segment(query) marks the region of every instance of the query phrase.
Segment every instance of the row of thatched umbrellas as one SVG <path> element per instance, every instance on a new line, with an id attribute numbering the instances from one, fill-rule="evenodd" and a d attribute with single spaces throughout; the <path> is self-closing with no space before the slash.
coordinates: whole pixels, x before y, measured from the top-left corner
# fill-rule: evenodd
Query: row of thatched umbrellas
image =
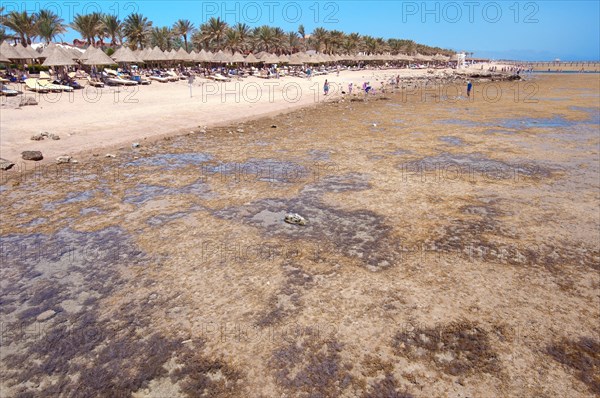
<path id="1" fill-rule="evenodd" d="M 108 65 L 120 63 L 153 63 L 176 62 L 227 64 L 237 64 L 241 63 L 252 64 L 262 63 L 267 64 L 288 64 L 292 65 L 317 64 L 346 61 L 351 62 L 367 61 L 448 62 L 452 58 L 442 55 L 430 56 L 420 55 L 412 56 L 400 54 L 396 55 L 387 54 L 371 55 L 338 55 L 297 53 L 290 55 L 277 55 L 266 52 L 252 53 L 245 56 L 239 52 L 232 53 L 221 51 L 214 53 L 203 51 L 197 52 L 193 51 L 189 53 L 182 48 L 165 52 L 156 47 L 133 51 L 126 47 L 120 47 L 110 57 L 98 48 L 91 46 L 83 53 L 78 49 L 60 46 L 51 42 L 40 54 L 31 48 L 18 45 L 14 47 L 5 42 L 0 45 L 0 61 L 5 63 L 11 60 L 44 59 L 43 66 L 68 66 L 80 63 L 87 65 Z"/>

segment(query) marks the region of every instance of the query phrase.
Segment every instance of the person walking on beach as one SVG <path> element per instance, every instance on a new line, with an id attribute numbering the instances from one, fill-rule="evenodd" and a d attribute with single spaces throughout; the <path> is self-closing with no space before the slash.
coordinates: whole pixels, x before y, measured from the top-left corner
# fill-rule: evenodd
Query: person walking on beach
<path id="1" fill-rule="evenodd" d="M 329 91 L 329 83 L 327 79 L 326 79 L 323 87 L 324 91 L 324 95 L 328 95 Z"/>
<path id="2" fill-rule="evenodd" d="M 471 81 L 467 81 L 467 97 L 471 97 L 470 96 L 472 89 L 473 85 L 472 85 Z"/>
<path id="3" fill-rule="evenodd" d="M 348 86 L 348 90 L 349 94 L 352 94 L 353 87 L 353 83 L 351 81 Z"/>

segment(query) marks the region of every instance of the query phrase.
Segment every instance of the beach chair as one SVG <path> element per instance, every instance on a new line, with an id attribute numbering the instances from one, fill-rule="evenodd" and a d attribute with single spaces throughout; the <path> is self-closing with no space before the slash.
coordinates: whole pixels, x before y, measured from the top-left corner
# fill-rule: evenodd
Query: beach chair
<path id="1" fill-rule="evenodd" d="M 166 74 L 169 79 L 169 80 L 173 81 L 177 81 L 181 79 L 180 78 L 178 74 L 173 71 L 167 71 Z"/>
<path id="2" fill-rule="evenodd" d="M 64 91 L 70 92 L 74 90 L 73 87 L 53 83 L 48 80 L 43 79 L 45 80 L 40 79 L 39 81 L 38 79 L 38 84 L 44 88 L 46 88 L 51 91 L 55 92 L 59 92 Z"/>
<path id="3" fill-rule="evenodd" d="M 149 77 L 149 79 L 163 83 L 166 83 L 170 81 L 169 78 L 160 76 L 158 75 L 153 75 Z"/>
<path id="4" fill-rule="evenodd" d="M 4 84 L 0 83 L 0 95 L 9 96 L 15 96 L 20 93 L 18 91 L 10 89 L 6 86 Z"/>
<path id="5" fill-rule="evenodd" d="M 24 84 L 26 85 L 26 89 L 32 91 L 40 93 L 47 93 L 51 90 L 40 85 L 40 81 L 37 79 L 31 78 L 27 78 L 29 79 L 25 79 Z"/>
<path id="6" fill-rule="evenodd" d="M 105 84 L 97 79 L 98 78 L 92 78 L 89 76 L 88 75 L 87 80 L 89 85 L 93 87 L 103 88 Z"/>

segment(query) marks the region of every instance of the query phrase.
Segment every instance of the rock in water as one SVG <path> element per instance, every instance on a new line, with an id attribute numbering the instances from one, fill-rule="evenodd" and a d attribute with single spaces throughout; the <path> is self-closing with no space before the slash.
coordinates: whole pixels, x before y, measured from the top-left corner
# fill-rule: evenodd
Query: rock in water
<path id="1" fill-rule="evenodd" d="M 42 322 L 43 322 L 50 319 L 56 315 L 56 312 L 53 310 L 48 310 L 42 313 L 37 316 L 37 321 Z"/>
<path id="2" fill-rule="evenodd" d="M 0 169 L 3 170 L 7 170 L 11 169 L 14 165 L 15 164 L 5 159 L 0 158 Z"/>
<path id="3" fill-rule="evenodd" d="M 303 226 L 307 224 L 307 220 L 303 217 L 295 213 L 289 213 L 285 215 L 284 221 L 287 223 L 297 225 L 301 225 Z"/>
<path id="4" fill-rule="evenodd" d="M 39 151 L 23 151 L 22 153 L 22 157 L 25 161 L 26 160 L 38 161 L 43 159 L 43 156 L 41 152 Z"/>

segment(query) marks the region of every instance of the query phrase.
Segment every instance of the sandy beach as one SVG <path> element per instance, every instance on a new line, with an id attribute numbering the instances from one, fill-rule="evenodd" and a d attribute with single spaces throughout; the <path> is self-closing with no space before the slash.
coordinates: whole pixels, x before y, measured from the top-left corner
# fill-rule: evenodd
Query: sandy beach
<path id="1" fill-rule="evenodd" d="M 456 73 L 452 70 L 436 70 L 432 75 L 424 69 L 342 71 L 338 77 L 335 72 L 324 76 L 315 76 L 311 80 L 293 77 L 266 80 L 253 77 L 219 84 L 199 77 L 193 84 L 191 94 L 187 80 L 162 84 L 155 82 L 151 85 L 131 88 L 123 87 L 109 87 L 98 89 L 90 87 L 70 93 L 37 94 L 26 90 L 24 95 L 35 99 L 39 105 L 16 108 L 10 106 L 14 98 L 0 97 L 0 148 L 0 157 L 20 164 L 21 152 L 27 150 L 42 151 L 46 162 L 54 162 L 57 157 L 63 155 L 75 156 L 81 152 L 103 154 L 112 147 L 129 146 L 133 143 L 166 135 L 173 135 L 197 131 L 206 126 L 222 125 L 287 111 L 328 101 L 341 95 L 342 90 L 347 92 L 349 82 L 354 84 L 354 94 L 358 95 L 364 82 L 369 82 L 376 91 L 381 88 L 381 82 L 386 82 L 398 75 L 405 79 L 424 77 L 430 78 Z M 30 136 L 47 131 L 60 136 L 58 141 L 31 141 Z M 324 96 L 322 87 L 326 79 L 331 83 L 331 91 L 328 97 Z M 477 69 L 467 69 L 458 73 L 480 73 Z"/>

